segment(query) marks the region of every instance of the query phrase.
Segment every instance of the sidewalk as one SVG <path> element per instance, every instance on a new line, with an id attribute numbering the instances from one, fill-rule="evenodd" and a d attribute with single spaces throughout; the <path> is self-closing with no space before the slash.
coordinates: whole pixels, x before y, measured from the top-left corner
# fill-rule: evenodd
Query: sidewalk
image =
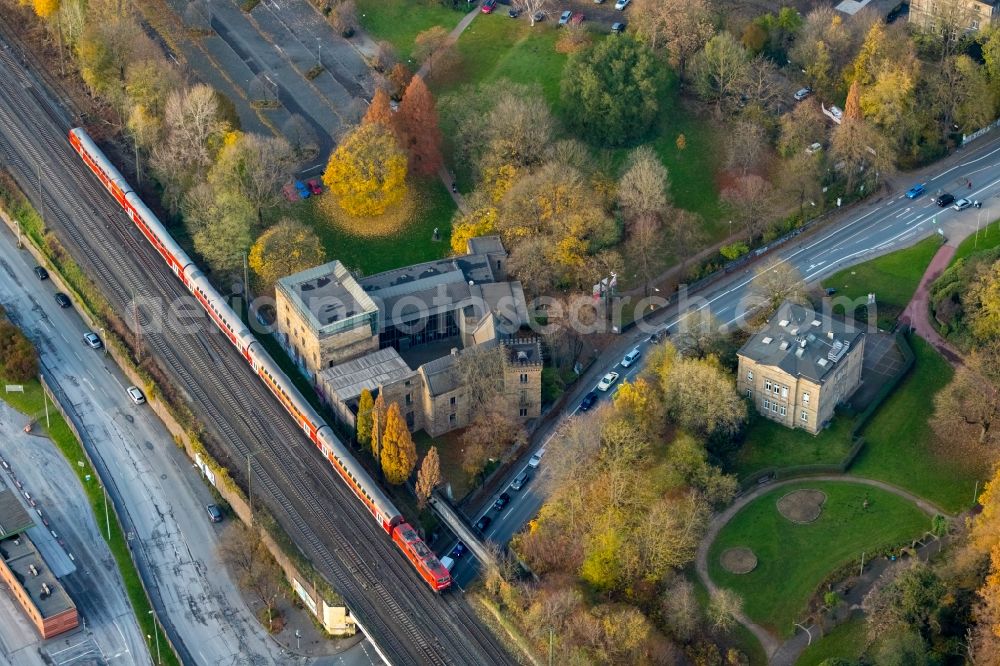
<path id="1" fill-rule="evenodd" d="M 929 301 L 931 284 L 945 271 L 956 251 L 956 246 L 949 243 L 942 246 L 933 257 L 924 274 L 911 300 L 900 317 L 900 324 L 911 327 L 918 335 L 933 346 L 954 367 L 962 364 L 962 356 L 952 345 L 943 339 L 934 327 L 930 319 Z"/>

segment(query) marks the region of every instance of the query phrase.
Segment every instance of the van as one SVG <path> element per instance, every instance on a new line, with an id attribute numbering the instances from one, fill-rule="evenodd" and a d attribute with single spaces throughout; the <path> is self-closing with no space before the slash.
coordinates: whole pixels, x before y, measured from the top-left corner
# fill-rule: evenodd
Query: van
<path id="1" fill-rule="evenodd" d="M 221 511 L 218 506 L 214 504 L 206 505 L 206 511 L 209 517 L 211 522 L 217 523 L 222 521 L 223 515 Z"/>
<path id="2" fill-rule="evenodd" d="M 448 556 L 444 556 L 439 559 L 441 563 L 450 573 L 453 568 L 455 563 L 454 559 Z"/>
<path id="3" fill-rule="evenodd" d="M 631 366 L 639 358 L 641 354 L 639 349 L 635 348 L 627 354 L 624 357 L 621 362 L 621 365 L 626 368 Z"/>
<path id="4" fill-rule="evenodd" d="M 524 469 L 514 478 L 509 487 L 513 490 L 518 491 L 522 489 L 529 479 L 529 474 L 527 469 Z"/>

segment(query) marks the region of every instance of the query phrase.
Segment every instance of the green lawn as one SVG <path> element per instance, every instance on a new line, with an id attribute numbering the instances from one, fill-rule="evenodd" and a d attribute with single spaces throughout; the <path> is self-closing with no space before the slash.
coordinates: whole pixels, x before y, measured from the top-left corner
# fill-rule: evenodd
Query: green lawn
<path id="1" fill-rule="evenodd" d="M 941 244 L 940 238 L 935 235 L 921 241 L 915 245 L 845 269 L 823 280 L 822 287 L 837 289 L 836 298 L 848 298 L 862 305 L 860 309 L 865 310 L 866 297 L 869 292 L 875 292 L 878 306 L 878 326 L 884 330 L 888 330 L 906 307 L 913 295 L 926 268 Z M 867 314 L 856 314 L 860 317 Z"/>
<path id="2" fill-rule="evenodd" d="M 792 635 L 794 623 L 805 610 L 808 601 L 824 578 L 836 568 L 861 556 L 862 551 L 870 553 L 880 548 L 897 544 L 920 534 L 930 528 L 930 518 L 912 504 L 890 493 L 859 484 L 828 482 L 804 482 L 775 489 L 759 498 L 740 511 L 722 530 L 709 551 L 709 569 L 711 577 L 719 586 L 733 590 L 742 596 L 746 615 L 781 636 Z M 817 489 L 826 493 L 827 499 L 821 515 L 815 522 L 804 525 L 790 522 L 777 511 L 776 500 L 797 488 Z M 759 559 L 756 569 L 747 575 L 735 575 L 722 570 L 718 557 L 726 548 L 749 546 Z M 870 501 L 867 510 L 862 507 L 866 498 Z"/>
<path id="3" fill-rule="evenodd" d="M 352 270 L 360 270 L 363 275 L 370 275 L 395 268 L 447 256 L 450 252 L 449 240 L 451 219 L 456 208 L 450 194 L 439 180 L 417 181 L 410 186 L 416 189 L 418 202 L 411 216 L 411 221 L 404 231 L 388 237 L 378 238 L 351 235 L 330 223 L 319 208 L 320 199 L 312 198 L 292 204 L 291 210 L 294 216 L 315 231 L 323 244 L 328 260 L 339 260 Z M 434 228 L 439 229 L 441 241 L 433 241 L 432 236 Z"/>
<path id="4" fill-rule="evenodd" d="M 816 640 L 804 650 L 797 661 L 795 666 L 817 666 L 827 659 L 838 657 L 854 661 L 860 658 L 863 652 L 866 640 L 864 619 L 860 616 L 855 616 L 835 628 L 826 635 Z"/>
<path id="5" fill-rule="evenodd" d="M 45 427 L 45 399 L 39 380 L 33 380 L 24 385 L 25 393 L 4 393 L 2 399 L 18 411 L 36 419 L 38 425 L 57 446 L 69 465 L 73 468 L 88 498 L 93 516 L 103 515 L 105 498 L 100 481 L 84 453 L 82 446 L 60 414 L 50 402 L 48 406 L 49 418 L 49 428 Z M 107 541 L 125 585 L 127 595 L 134 611 L 136 619 L 143 633 L 152 634 L 154 630 L 154 618 L 149 614 L 152 609 L 131 558 L 130 552 L 116 514 L 112 511 L 110 515 L 110 536 L 103 521 L 95 521 L 102 527 L 101 534 Z M 171 649 L 167 645 L 162 652 L 163 663 L 171 665 L 180 663 Z M 155 630 L 163 634 L 162 628 L 157 622 Z M 0 384 L 11 384 L 0 376 Z"/>
<path id="6" fill-rule="evenodd" d="M 852 447 L 851 432 L 854 420 L 844 414 L 837 414 L 828 428 L 815 436 L 801 430 L 790 429 L 763 417 L 755 417 L 742 446 L 730 456 L 725 465 L 727 472 L 735 473 L 739 479 L 770 467 L 785 467 L 810 464 L 836 464 L 842 461 Z"/>
<path id="7" fill-rule="evenodd" d="M 910 340 L 916 359 L 911 373 L 882 405 L 862 433 L 867 443 L 850 470 L 851 474 L 888 481 L 905 488 L 936 503 L 946 510 L 956 512 L 971 506 L 976 480 L 988 477 L 988 471 L 962 462 L 942 447 L 935 447 L 936 438 L 929 424 L 934 395 L 950 381 L 953 370 L 940 354 L 920 338 L 913 336 Z"/>
<path id="8" fill-rule="evenodd" d="M 416 36 L 421 32 L 437 24 L 450 31 L 458 24 L 464 13 L 444 7 L 434 0 L 411 0 L 404 2 L 397 0 L 357 0 L 356 6 L 360 25 L 375 41 L 385 40 L 393 44 L 399 57 L 404 61 L 410 57 Z"/>
<path id="9" fill-rule="evenodd" d="M 721 637 L 723 641 L 727 646 L 731 645 L 748 656 L 750 666 L 766 666 L 768 662 L 766 653 L 756 636 L 743 625 L 737 623 L 728 633 Z M 683 574 L 693 585 L 696 600 L 703 613 L 706 612 L 709 602 L 709 592 L 694 570 L 692 564 L 684 569 Z"/>
<path id="10" fill-rule="evenodd" d="M 961 242 L 954 255 L 951 263 L 953 264 L 959 259 L 966 257 L 974 252 L 992 248 L 1000 245 L 1000 220 L 997 220 L 981 228 L 978 234 L 974 233 L 970 236 Z"/>

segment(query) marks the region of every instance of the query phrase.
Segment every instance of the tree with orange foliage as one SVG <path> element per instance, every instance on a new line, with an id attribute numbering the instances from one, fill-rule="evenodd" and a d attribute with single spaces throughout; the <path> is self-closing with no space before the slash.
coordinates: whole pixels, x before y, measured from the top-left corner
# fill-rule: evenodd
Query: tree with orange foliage
<path id="1" fill-rule="evenodd" d="M 381 465 L 386 479 L 390 484 L 397 485 L 404 483 L 412 472 L 416 464 L 417 457 L 414 443 L 401 414 L 399 404 L 393 401 L 388 407 L 385 418 L 385 427 L 382 437 Z"/>
<path id="2" fill-rule="evenodd" d="M 857 78 L 856 79 L 851 82 L 846 101 L 844 112 L 844 120 L 861 120 L 863 117 L 860 99 L 860 90 Z"/>
<path id="3" fill-rule="evenodd" d="M 415 489 L 419 506 L 422 510 L 426 505 L 428 500 L 435 487 L 439 485 L 442 481 L 440 469 L 440 462 L 437 447 L 432 446 L 428 451 L 422 463 L 418 473 Z"/>
<path id="4" fill-rule="evenodd" d="M 444 163 L 441 151 L 442 137 L 439 127 L 438 118 L 433 97 L 421 76 L 414 76 L 407 87 L 398 111 L 398 121 L 402 143 L 410 158 L 410 169 L 418 174 L 430 176 L 436 173 Z"/>
<path id="5" fill-rule="evenodd" d="M 403 96 L 406 89 L 413 75 L 407 66 L 402 63 L 396 63 L 391 70 L 388 78 L 391 87 L 390 97 L 395 100 L 399 101 Z"/>
<path id="6" fill-rule="evenodd" d="M 395 131 L 395 118 L 390 103 L 390 98 L 387 92 L 381 88 L 378 87 L 365 115 L 362 120 L 363 124 L 381 123 L 385 127 Z"/>

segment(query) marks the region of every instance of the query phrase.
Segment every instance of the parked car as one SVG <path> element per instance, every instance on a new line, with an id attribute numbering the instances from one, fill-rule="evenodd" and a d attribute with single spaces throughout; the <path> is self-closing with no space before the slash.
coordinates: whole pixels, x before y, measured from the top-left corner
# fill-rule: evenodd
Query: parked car
<path id="1" fill-rule="evenodd" d="M 307 181 L 306 184 L 312 196 L 317 196 L 323 193 L 323 188 L 322 184 L 319 180 L 314 178 Z"/>
<path id="2" fill-rule="evenodd" d="M 213 504 L 206 505 L 206 510 L 211 522 L 217 523 L 222 522 L 223 518 L 222 512 L 217 505 Z"/>
<path id="3" fill-rule="evenodd" d="M 837 293 L 837 289 L 835 288 L 829 287 L 825 289 L 825 292 L 827 296 L 832 296 L 836 294 Z"/>
<path id="4" fill-rule="evenodd" d="M 835 105 L 832 105 L 826 109 L 827 113 L 835 122 L 840 123 L 843 117 L 843 112 L 840 108 Z"/>
<path id="5" fill-rule="evenodd" d="M 483 515 L 477 522 L 475 526 L 480 533 L 484 533 L 488 528 L 492 522 L 492 519 L 487 515 Z"/>
<path id="6" fill-rule="evenodd" d="M 511 18 L 517 18 L 520 14 L 520 10 L 519 10 L 515 8 L 510 8 L 508 11 L 508 16 Z"/>
<path id="7" fill-rule="evenodd" d="M 905 196 L 910 199 L 915 199 L 924 194 L 926 190 L 925 185 L 921 184 L 916 184 L 907 191 Z"/>
<path id="8" fill-rule="evenodd" d="M 86 344 L 92 349 L 98 349 L 102 348 L 103 344 L 101 340 L 95 333 L 89 331 L 83 334 L 83 339 Z"/>
<path id="9" fill-rule="evenodd" d="M 453 558 L 458 559 L 462 557 L 466 551 L 466 547 L 464 543 L 459 540 L 452 550 L 449 556 Z"/>
<path id="10" fill-rule="evenodd" d="M 39 280 L 46 280 L 49 278 L 49 274 L 45 268 L 41 266 L 36 266 L 33 270 Z"/>
<path id="11" fill-rule="evenodd" d="M 943 208 L 951 204 L 955 201 L 955 197 L 950 193 L 945 192 L 939 195 L 934 201 L 939 207 Z"/>
<path id="12" fill-rule="evenodd" d="M 492 13 L 497 4 L 497 0 L 484 0 L 481 10 L 482 13 L 488 14 Z"/>
<path id="13" fill-rule="evenodd" d="M 625 29 L 627 24 L 623 22 L 614 22 L 611 27 L 611 32 L 614 34 L 619 34 L 623 33 Z"/>
<path id="14" fill-rule="evenodd" d="M 293 183 L 286 183 L 282 188 L 282 194 L 287 201 L 292 202 L 296 202 L 301 198 L 298 191 Z"/>
<path id="15" fill-rule="evenodd" d="M 655 344 L 660 342 L 667 338 L 670 334 L 669 329 L 663 328 L 653 333 L 650 338 L 650 341 Z"/>
<path id="16" fill-rule="evenodd" d="M 62 308 L 67 308 L 71 307 L 72 303 L 69 297 L 65 294 L 61 292 L 56 292 L 54 296 L 56 303 Z"/>
<path id="17" fill-rule="evenodd" d="M 797 101 L 802 101 L 808 97 L 812 93 L 812 89 L 808 86 L 802 88 L 798 90 L 793 94 L 793 98 Z"/>
<path id="18" fill-rule="evenodd" d="M 973 205 L 972 201 L 964 198 L 956 200 L 952 208 L 955 210 L 960 211 L 965 209 Z"/>
<path id="19" fill-rule="evenodd" d="M 615 9 L 620 11 L 623 10 L 630 4 L 631 0 L 617 0 L 615 4 Z"/>
<path id="20" fill-rule="evenodd" d="M 537 468 L 540 464 L 540 462 L 546 451 L 545 448 L 540 448 L 529 460 L 528 465 L 533 468 Z"/>
<path id="21" fill-rule="evenodd" d="M 570 20 L 574 13 L 566 9 L 566 11 L 562 12 L 559 19 L 558 24 L 559 26 L 563 26 L 568 24 Z"/>
<path id="22" fill-rule="evenodd" d="M 596 402 L 598 397 L 596 392 L 592 391 L 586 394 L 581 403 L 579 408 L 581 412 L 585 412 L 589 410 Z"/>
<path id="23" fill-rule="evenodd" d="M 136 405 L 140 405 L 146 402 L 146 399 L 143 393 L 138 387 L 134 386 L 129 386 L 126 390 L 127 393 L 132 402 Z"/>
<path id="24" fill-rule="evenodd" d="M 498 511 L 502 511 L 509 503 L 511 499 L 511 497 L 508 492 L 504 492 L 499 495 L 494 504 L 493 508 Z"/>
<path id="25" fill-rule="evenodd" d="M 822 150 L 822 146 L 819 142 L 814 142 L 808 146 L 805 150 L 806 154 L 812 155 Z"/>
<path id="26" fill-rule="evenodd" d="M 620 375 L 616 372 L 609 372 L 601 379 L 597 386 L 597 389 L 603 392 L 608 391 L 612 385 L 616 382 Z"/>
<path id="27" fill-rule="evenodd" d="M 311 195 L 309 188 L 300 180 L 296 180 L 294 183 L 296 189 L 299 195 L 302 199 L 308 199 Z"/>
<path id="28" fill-rule="evenodd" d="M 631 366 L 641 356 L 641 352 L 638 348 L 634 348 L 624 356 L 621 362 L 621 365 L 626 368 Z"/>
<path id="29" fill-rule="evenodd" d="M 539 11 L 533 15 L 533 19 L 536 23 L 544 20 L 545 16 L 545 12 Z"/>

